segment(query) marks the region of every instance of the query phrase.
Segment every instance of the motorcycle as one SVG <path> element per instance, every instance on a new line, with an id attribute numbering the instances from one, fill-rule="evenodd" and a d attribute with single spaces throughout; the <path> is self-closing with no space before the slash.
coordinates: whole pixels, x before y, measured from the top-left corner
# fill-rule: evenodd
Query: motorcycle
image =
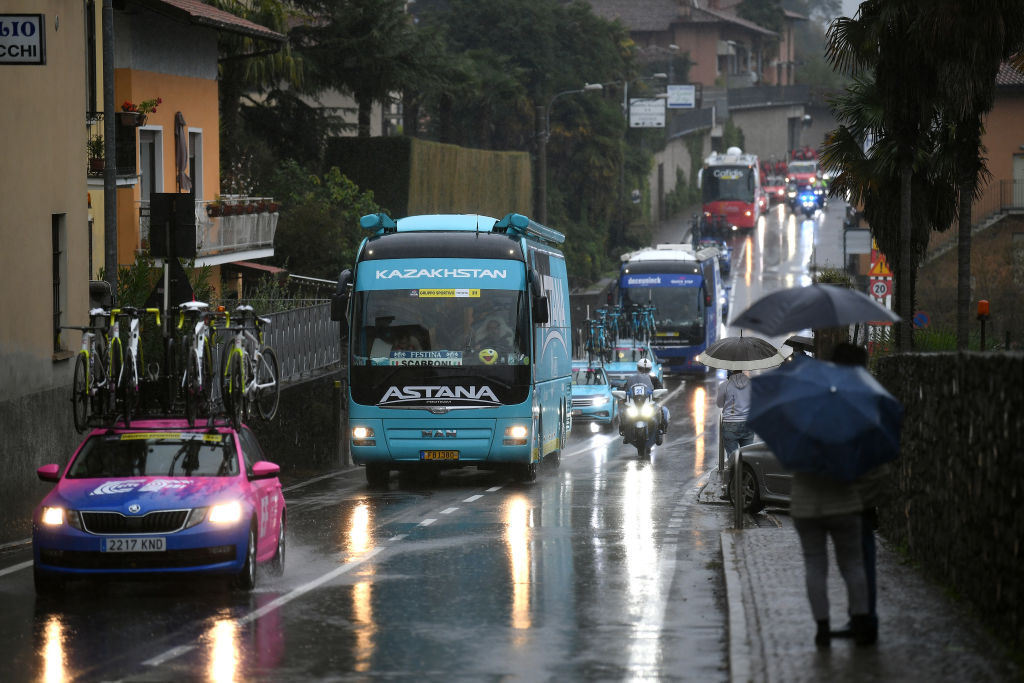
<path id="1" fill-rule="evenodd" d="M 798 197 L 798 201 L 803 212 L 808 217 L 812 217 L 818 208 L 818 198 L 813 190 L 804 190 L 799 193 Z"/>
<path id="2" fill-rule="evenodd" d="M 651 449 L 656 441 L 661 408 L 656 401 L 669 392 L 667 389 L 651 389 L 648 385 L 639 383 L 629 387 L 629 391 L 613 390 L 612 393 L 617 399 L 626 402 L 620 414 L 620 419 L 627 442 L 635 446 L 639 458 L 646 459 L 650 457 Z"/>

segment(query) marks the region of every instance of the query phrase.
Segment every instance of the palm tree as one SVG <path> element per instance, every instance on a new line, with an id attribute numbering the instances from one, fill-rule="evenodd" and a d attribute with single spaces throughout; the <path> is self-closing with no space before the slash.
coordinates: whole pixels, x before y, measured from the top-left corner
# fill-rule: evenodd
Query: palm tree
<path id="1" fill-rule="evenodd" d="M 912 191 L 914 184 L 915 161 L 933 124 L 934 71 L 926 56 L 929 46 L 922 45 L 920 34 L 914 31 L 914 21 L 920 11 L 916 0 L 865 0 L 855 18 L 839 17 L 829 28 L 825 56 L 836 70 L 855 76 L 868 74 L 872 76 L 879 103 L 879 131 L 883 131 L 889 144 L 885 148 L 886 157 L 898 167 L 899 208 L 898 251 L 885 253 L 895 267 L 896 309 L 903 319 L 896 329 L 899 349 L 907 352 L 912 346 L 912 316 L 914 275 L 922 254 L 914 254 L 913 237 Z"/>

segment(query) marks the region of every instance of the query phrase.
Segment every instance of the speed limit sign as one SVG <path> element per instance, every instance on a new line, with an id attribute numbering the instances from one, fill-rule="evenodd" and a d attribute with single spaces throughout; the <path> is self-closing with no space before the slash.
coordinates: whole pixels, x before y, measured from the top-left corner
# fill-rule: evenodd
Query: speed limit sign
<path id="1" fill-rule="evenodd" d="M 879 299 L 883 299 L 890 294 L 890 281 L 887 279 L 874 279 L 871 284 L 871 291 L 873 296 Z"/>

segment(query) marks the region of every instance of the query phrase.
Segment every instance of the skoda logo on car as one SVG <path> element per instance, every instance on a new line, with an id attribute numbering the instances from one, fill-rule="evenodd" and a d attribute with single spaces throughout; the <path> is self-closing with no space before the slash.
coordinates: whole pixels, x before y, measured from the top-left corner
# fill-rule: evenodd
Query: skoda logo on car
<path id="1" fill-rule="evenodd" d="M 141 510 L 141 506 L 138 504 L 134 503 L 130 505 L 129 504 L 128 511 L 133 514 L 137 514 Z"/>

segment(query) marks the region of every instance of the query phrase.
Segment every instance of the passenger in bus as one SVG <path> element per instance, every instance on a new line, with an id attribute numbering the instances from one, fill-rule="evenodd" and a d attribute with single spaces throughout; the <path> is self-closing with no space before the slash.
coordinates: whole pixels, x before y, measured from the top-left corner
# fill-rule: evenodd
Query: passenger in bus
<path id="1" fill-rule="evenodd" d="M 511 329 L 496 317 L 489 317 L 475 329 L 475 333 L 476 347 L 481 348 L 507 349 L 511 347 L 513 342 L 513 333 Z"/>

